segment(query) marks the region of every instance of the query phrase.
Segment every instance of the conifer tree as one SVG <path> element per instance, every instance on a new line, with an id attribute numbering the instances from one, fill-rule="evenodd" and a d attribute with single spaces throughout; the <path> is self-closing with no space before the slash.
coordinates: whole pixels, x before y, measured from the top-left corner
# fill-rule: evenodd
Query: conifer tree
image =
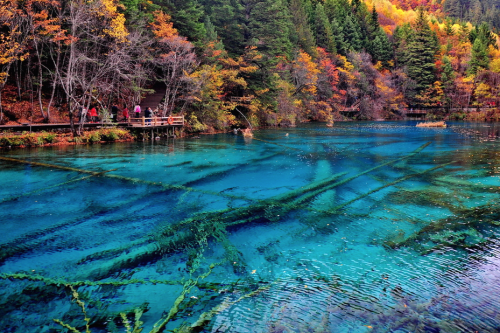
<path id="1" fill-rule="evenodd" d="M 482 24 L 478 26 L 474 29 L 470 31 L 469 35 L 469 39 L 471 43 L 474 43 L 476 39 L 480 39 L 482 44 L 486 45 L 486 47 L 490 46 L 490 45 L 495 47 L 496 48 L 497 48 L 496 39 L 492 32 L 491 32 L 489 27 L 487 23 L 482 23 Z"/>
<path id="2" fill-rule="evenodd" d="M 243 14 L 243 7 L 238 0 L 202 0 L 206 13 L 210 18 L 210 20 L 215 27 L 218 35 L 228 52 L 232 56 L 238 56 L 244 53 L 244 43 L 242 22 L 244 21 Z"/>
<path id="3" fill-rule="evenodd" d="M 354 51 L 360 51 L 362 48 L 362 38 L 361 34 L 359 30 L 359 26 L 355 23 L 352 15 L 347 15 L 343 26 L 344 38 L 346 45 L 346 49 Z"/>
<path id="4" fill-rule="evenodd" d="M 417 91 L 422 91 L 435 82 L 435 56 L 438 49 L 436 34 L 430 29 L 425 12 L 420 7 L 417 18 L 413 25 L 414 33 L 409 36 L 412 39 L 408 42 L 406 63 L 408 70 L 409 77 L 417 82 Z"/>
<path id="5" fill-rule="evenodd" d="M 441 81 L 443 86 L 444 98 L 444 104 L 450 106 L 451 104 L 451 94 L 453 87 L 455 76 L 451 62 L 448 56 L 444 56 L 442 59 L 442 68 Z"/>
<path id="6" fill-rule="evenodd" d="M 315 31 L 316 35 L 317 45 L 325 49 L 331 53 L 336 53 L 337 51 L 335 43 L 335 38 L 332 33 L 332 27 L 325 12 L 324 7 L 321 3 L 317 3 L 315 15 L 316 19 Z"/>
<path id="7" fill-rule="evenodd" d="M 189 41 L 193 42 L 195 45 L 200 46 L 206 34 L 203 22 L 205 15 L 203 8 L 197 0 L 161 0 L 157 3 L 166 7 L 172 18 L 172 22 L 174 22 L 174 27 L 178 30 L 180 35 L 187 37 Z"/>
<path id="8" fill-rule="evenodd" d="M 387 36 L 383 30 L 380 27 L 377 34 L 376 34 L 372 44 L 373 46 L 373 62 L 380 61 L 385 68 L 389 68 L 389 63 L 393 58 L 393 49 L 391 44 Z"/>
<path id="9" fill-rule="evenodd" d="M 247 46 L 257 46 L 258 51 L 265 55 L 268 61 L 275 63 L 277 62 L 276 57 L 283 56 L 291 60 L 292 45 L 290 41 L 291 22 L 288 9 L 285 5 L 283 0 L 249 0 L 245 9 L 248 19 L 246 26 L 246 42 Z"/>
<path id="10" fill-rule="evenodd" d="M 218 40 L 218 35 L 216 29 L 216 28 L 212 23 L 209 16 L 206 16 L 204 23 L 205 31 L 206 32 L 204 40 L 205 44 L 209 42 L 216 41 Z"/>
<path id="11" fill-rule="evenodd" d="M 124 13 L 126 18 L 126 22 L 127 26 L 139 27 L 143 24 L 145 20 L 148 20 L 152 18 L 151 13 L 156 10 L 160 9 L 158 5 L 153 5 L 150 1 L 144 0 L 122 0 L 118 1 L 124 6 Z"/>
<path id="12" fill-rule="evenodd" d="M 331 23 L 334 19 L 338 22 L 344 22 L 345 19 L 348 14 L 350 6 L 349 2 L 346 0 L 325 0 L 325 4 L 324 6 L 326 14 Z"/>
<path id="13" fill-rule="evenodd" d="M 304 4 L 302 0 L 291 0 L 290 5 L 290 13 L 292 13 L 291 18 L 296 34 L 297 38 L 297 42 L 300 48 L 312 56 L 316 56 L 316 44 L 312 30 L 309 24 L 309 19 L 304 7 Z"/>
<path id="14" fill-rule="evenodd" d="M 455 32 L 453 28 L 453 24 L 451 19 L 449 18 L 448 17 L 445 21 L 445 28 L 444 30 L 445 32 L 448 36 L 452 36 L 456 33 Z"/>
<path id="15" fill-rule="evenodd" d="M 489 59 L 487 50 L 487 46 L 481 38 L 476 38 L 472 47 L 471 52 L 471 59 L 469 65 L 468 73 L 473 75 L 477 74 L 479 70 L 488 68 L 489 63 Z"/>
<path id="16" fill-rule="evenodd" d="M 369 23 L 370 28 L 370 32 L 374 33 L 378 31 L 380 29 L 380 25 L 378 19 L 378 14 L 376 10 L 375 5 L 373 5 L 372 10 L 372 12 L 370 16 Z"/>

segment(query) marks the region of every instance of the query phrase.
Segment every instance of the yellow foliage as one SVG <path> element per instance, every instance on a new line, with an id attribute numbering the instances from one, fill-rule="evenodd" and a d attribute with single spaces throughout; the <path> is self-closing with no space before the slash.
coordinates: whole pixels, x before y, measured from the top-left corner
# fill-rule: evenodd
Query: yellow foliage
<path id="1" fill-rule="evenodd" d="M 500 58 L 500 50 L 495 48 L 493 45 L 489 45 L 488 49 L 488 53 L 490 57 L 490 58 L 497 59 L 495 58 Z"/>
<path id="2" fill-rule="evenodd" d="M 118 4 L 115 0 L 100 0 L 96 5 L 95 11 L 97 16 L 105 19 L 109 20 L 108 27 L 104 28 L 103 32 L 110 37 L 115 38 L 119 42 L 125 42 L 128 35 L 128 32 L 125 26 L 125 19 L 124 15 L 118 12 L 118 6 L 123 7 L 123 6 Z"/>
<path id="3" fill-rule="evenodd" d="M 294 68 L 295 78 L 299 85 L 298 89 L 302 89 L 304 91 L 314 95 L 316 94 L 317 89 L 316 85 L 318 80 L 318 75 L 320 71 L 317 67 L 316 63 L 312 61 L 312 57 L 308 54 L 304 52 L 299 52 L 299 55 L 296 61 L 294 61 Z"/>
<path id="4" fill-rule="evenodd" d="M 491 71 L 498 73 L 500 73 L 500 58 L 496 58 L 491 61 L 489 67 Z"/>
<path id="5" fill-rule="evenodd" d="M 125 42 L 128 35 L 128 32 L 125 26 L 125 22 L 126 20 L 123 14 L 119 13 L 113 18 L 112 19 L 110 23 L 110 29 L 104 29 L 104 32 L 108 34 L 111 37 L 115 38 L 120 42 Z"/>
<path id="6" fill-rule="evenodd" d="M 488 84 L 481 82 L 482 83 L 478 84 L 475 90 L 475 93 L 476 97 L 481 98 L 491 98 L 492 96 L 490 92 L 491 92 L 491 88 Z"/>

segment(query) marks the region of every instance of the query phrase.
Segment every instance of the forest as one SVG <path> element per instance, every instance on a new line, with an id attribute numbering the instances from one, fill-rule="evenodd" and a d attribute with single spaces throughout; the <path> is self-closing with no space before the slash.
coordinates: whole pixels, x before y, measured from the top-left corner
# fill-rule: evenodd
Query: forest
<path id="1" fill-rule="evenodd" d="M 0 124 L 20 118 L 37 117 L 48 123 L 62 117 L 75 122 L 80 111 L 95 107 L 104 114 L 114 105 L 131 108 L 159 86 L 166 92 L 157 112 L 160 116 L 184 115 L 188 131 L 214 132 L 242 126 L 289 126 L 308 121 L 335 121 L 345 119 L 342 110 L 356 110 L 355 118 L 365 120 L 401 119 L 408 110 L 420 108 L 435 110 L 434 115 L 451 119 L 470 119 L 470 114 L 480 114 L 480 120 L 500 120 L 500 57 L 498 31 L 500 19 L 499 5 L 491 0 L 470 2 L 459 0 L 430 1 L 424 0 L 170 0 L 0 0 Z"/>

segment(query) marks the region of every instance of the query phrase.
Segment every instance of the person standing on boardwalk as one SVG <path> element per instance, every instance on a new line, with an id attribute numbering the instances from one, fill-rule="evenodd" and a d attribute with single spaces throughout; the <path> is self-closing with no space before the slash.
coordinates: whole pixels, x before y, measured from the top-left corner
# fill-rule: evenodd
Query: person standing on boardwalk
<path id="1" fill-rule="evenodd" d="M 152 116 L 152 109 L 149 107 L 147 107 L 145 111 L 146 124 L 147 122 L 149 127 L 151 124 L 151 119 L 150 119 Z"/>
<path id="2" fill-rule="evenodd" d="M 134 109 L 135 114 L 135 118 L 140 118 L 141 109 L 140 105 L 136 105 Z"/>
<path id="3" fill-rule="evenodd" d="M 118 120 L 117 116 L 118 118 L 118 106 L 116 104 L 113 104 L 112 108 L 111 106 L 111 119 L 112 121 L 116 121 Z"/>
<path id="4" fill-rule="evenodd" d="M 98 117 L 96 108 L 94 107 L 92 107 L 89 111 L 89 115 L 91 123 L 92 122 L 96 122 L 98 121 L 97 117 Z"/>
<path id="5" fill-rule="evenodd" d="M 124 105 L 124 107 L 122 111 L 124 120 L 128 122 L 129 120 L 129 111 L 126 105 Z"/>

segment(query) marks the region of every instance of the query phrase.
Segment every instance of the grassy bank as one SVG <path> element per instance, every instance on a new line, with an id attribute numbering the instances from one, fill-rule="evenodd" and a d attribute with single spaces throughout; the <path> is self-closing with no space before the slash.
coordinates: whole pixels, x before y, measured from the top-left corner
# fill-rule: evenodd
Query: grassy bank
<path id="1" fill-rule="evenodd" d="M 17 147 L 30 147 L 54 145 L 89 144 L 103 142 L 128 141 L 134 140 L 134 136 L 126 129 L 111 128 L 107 129 L 102 129 L 87 131 L 78 137 L 74 137 L 70 134 L 66 133 L 43 132 L 32 132 L 34 133 L 24 132 L 21 134 L 5 133 L 0 136 L 0 148 Z"/>

